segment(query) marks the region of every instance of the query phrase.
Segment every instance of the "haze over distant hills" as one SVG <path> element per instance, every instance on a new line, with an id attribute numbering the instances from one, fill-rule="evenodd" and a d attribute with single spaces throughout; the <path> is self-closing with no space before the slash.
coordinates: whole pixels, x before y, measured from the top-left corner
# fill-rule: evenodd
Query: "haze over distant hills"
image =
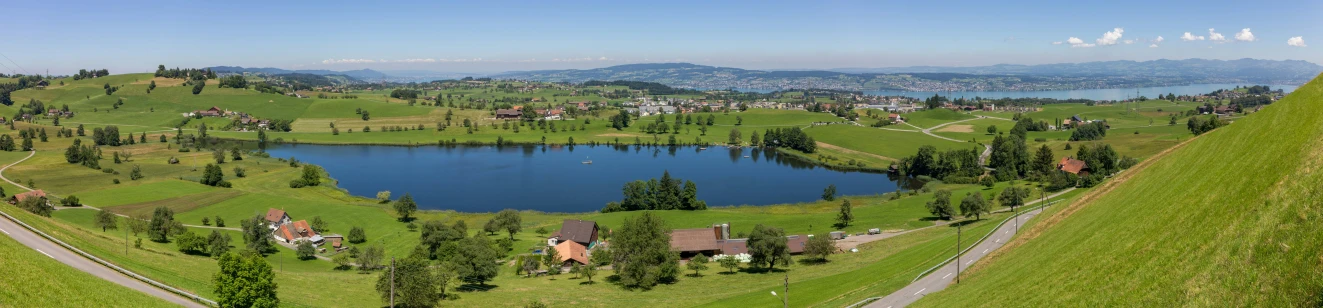
<path id="1" fill-rule="evenodd" d="M 300 74 L 327 75 L 343 75 L 355 78 L 361 80 L 378 80 L 389 77 L 387 74 L 370 69 L 365 69 L 345 71 L 319 70 L 290 70 L 266 67 L 267 68 L 246 68 L 238 66 L 217 66 L 208 68 L 218 73 L 254 73 L 275 75 L 282 74 L 292 74 L 296 73 Z"/>
<path id="2" fill-rule="evenodd" d="M 501 73 L 491 77 L 548 81 L 580 82 L 590 80 L 625 80 L 657 82 L 673 86 L 693 88 L 783 89 L 790 88 L 823 88 L 849 90 L 962 91 L 1057 90 L 1140 87 L 1219 83 L 1287 84 L 1295 85 L 1304 83 L 1323 71 L 1323 66 L 1304 61 L 1293 60 L 1283 61 L 1250 59 L 1222 60 L 1188 59 L 1189 60 L 1117 61 L 1037 65 L 999 65 L 975 67 L 940 67 L 848 68 L 825 70 L 790 70 L 768 71 L 698 65 L 685 63 L 633 64 L 586 70 L 550 70 Z"/>
<path id="3" fill-rule="evenodd" d="M 287 70 L 275 68 L 212 67 L 215 71 L 273 74 L 302 73 L 324 75 L 344 75 L 368 82 L 382 81 L 415 82 L 443 79 L 455 79 L 469 76 L 556 82 L 583 82 L 591 80 L 623 80 L 656 82 L 683 88 L 773 90 L 795 88 L 818 88 L 848 90 L 959 91 L 1028 91 L 1119 88 L 1226 83 L 1296 85 L 1306 82 L 1323 71 L 1323 66 L 1302 60 L 1264 60 L 1247 58 L 1234 60 L 1187 59 L 1183 60 L 1120 61 L 1026 65 L 1005 64 L 970 67 L 919 66 L 880 68 L 841 68 L 822 70 L 754 70 L 683 63 L 654 63 L 628 64 L 592 69 L 516 71 L 491 74 L 477 74 L 423 70 L 377 71 L 370 69 L 346 71 L 316 70 Z"/>

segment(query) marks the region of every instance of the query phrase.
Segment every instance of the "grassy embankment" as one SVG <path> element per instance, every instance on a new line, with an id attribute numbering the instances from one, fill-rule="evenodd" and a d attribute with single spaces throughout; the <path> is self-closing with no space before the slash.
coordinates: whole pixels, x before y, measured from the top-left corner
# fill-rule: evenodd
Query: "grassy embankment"
<path id="1" fill-rule="evenodd" d="M 172 304 L 135 290 L 124 287 L 83 272 L 52 259 L 15 241 L 7 236 L 0 236 L 0 302 L 6 306 L 21 307 L 53 307 L 58 306 L 71 307 L 109 306 L 124 307 L 168 307 Z"/>
<path id="2" fill-rule="evenodd" d="M 1199 137 L 1158 160 L 1148 162 L 1065 210 L 1044 220 L 982 266 L 976 266 L 962 283 L 917 303 L 921 307 L 1030 305 L 1034 306 L 1086 305 L 1091 306 L 1195 306 L 1218 305 L 1247 306 L 1318 306 L 1323 288 L 1323 263 L 1319 262 L 1323 209 L 1318 203 L 1323 174 L 1317 171 L 1323 159 L 1323 120 L 1316 116 L 1317 101 L 1323 98 L 1323 81 L 1315 80 L 1257 114 Z M 1024 292 L 1003 292 L 1007 290 L 1033 290 Z"/>

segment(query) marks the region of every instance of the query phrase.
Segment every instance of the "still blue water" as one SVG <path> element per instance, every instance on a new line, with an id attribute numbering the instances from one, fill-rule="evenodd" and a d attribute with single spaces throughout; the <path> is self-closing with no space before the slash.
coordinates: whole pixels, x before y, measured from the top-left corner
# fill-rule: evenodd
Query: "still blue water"
<path id="1" fill-rule="evenodd" d="M 901 96 L 920 98 L 930 97 L 937 94 L 953 98 L 958 98 L 962 97 L 971 99 L 975 97 L 992 98 L 1042 98 L 1065 99 L 1120 100 L 1135 97 L 1138 90 L 1138 95 L 1155 98 L 1160 94 L 1192 95 L 1205 94 L 1221 89 L 1232 89 L 1238 86 L 1248 86 L 1244 84 L 1199 84 L 1195 85 L 1136 88 L 1101 89 L 1047 91 L 966 91 L 944 92 L 918 91 L 861 91 L 868 95 Z M 1281 89 L 1288 93 L 1296 89 L 1298 85 L 1269 85 L 1272 90 Z M 774 90 L 756 89 L 737 89 L 739 91 L 748 92 L 769 93 Z"/>
<path id="2" fill-rule="evenodd" d="M 937 94 L 953 98 L 963 97 L 971 99 L 975 97 L 992 98 L 1042 98 L 1065 99 L 1120 100 L 1136 97 L 1136 94 L 1155 99 L 1160 94 L 1192 95 L 1205 94 L 1221 89 L 1232 89 L 1238 86 L 1247 86 L 1240 84 L 1199 84 L 1197 85 L 1133 88 L 1048 91 L 974 91 L 952 92 L 917 92 L 895 91 L 864 91 L 865 94 L 874 95 L 899 96 L 918 97 L 916 98 L 930 97 Z M 1291 85 L 1269 85 L 1272 90 L 1281 89 L 1288 93 L 1299 87 Z"/>
<path id="3" fill-rule="evenodd" d="M 732 205 L 762 205 L 819 200 L 825 187 L 833 183 L 842 195 L 868 195 L 897 191 L 897 181 L 889 174 L 833 171 L 770 151 L 716 147 L 700 150 L 695 147 L 630 147 L 595 146 L 557 147 L 525 146 L 429 147 L 280 145 L 266 149 L 272 156 L 297 159 L 324 167 L 340 186 L 355 195 L 371 198 L 379 191 L 391 191 L 393 199 L 410 192 L 422 209 L 451 209 L 463 212 L 492 212 L 507 208 L 556 212 L 584 212 L 600 210 L 607 202 L 621 200 L 621 187 L 629 181 L 659 178 L 665 170 L 674 177 L 695 182 L 700 198 L 711 206 Z"/>

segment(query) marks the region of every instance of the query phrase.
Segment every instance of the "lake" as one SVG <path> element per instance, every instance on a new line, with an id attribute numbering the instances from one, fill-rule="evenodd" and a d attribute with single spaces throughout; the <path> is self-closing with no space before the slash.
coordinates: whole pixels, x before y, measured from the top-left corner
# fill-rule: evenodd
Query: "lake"
<path id="1" fill-rule="evenodd" d="M 918 98 L 924 98 L 939 94 L 953 98 L 963 97 L 968 98 L 980 97 L 997 99 L 1002 98 L 1042 98 L 1067 99 L 1120 100 L 1134 97 L 1138 91 L 1139 95 L 1155 98 L 1160 94 L 1193 95 L 1209 93 L 1219 89 L 1232 89 L 1238 86 L 1247 86 L 1243 84 L 1197 84 L 1195 85 L 1135 88 L 1070 90 L 1050 91 L 965 91 L 943 92 L 919 91 L 861 91 L 865 94 L 870 95 L 893 96 L 904 96 Z M 1299 85 L 1269 85 L 1272 90 L 1281 89 L 1288 93 L 1296 89 Z M 738 91 L 748 92 L 769 93 L 774 90 L 758 89 L 743 89 L 737 88 Z"/>
<path id="2" fill-rule="evenodd" d="M 532 146 L 485 146 L 427 147 L 300 145 L 286 144 L 269 147 L 266 151 L 275 157 L 292 158 L 324 167 L 341 187 L 358 196 L 374 198 L 378 191 L 391 191 L 393 199 L 410 192 L 422 209 L 451 209 L 462 212 L 492 212 L 507 208 L 553 212 L 581 212 L 598 211 L 608 202 L 622 199 L 622 187 L 626 182 L 660 177 L 665 170 L 674 177 L 695 182 L 699 197 L 711 206 L 736 205 L 765 205 L 819 200 L 824 188 L 833 183 L 841 195 L 867 195 L 894 192 L 898 186 L 898 176 L 879 173 L 835 171 L 768 150 L 713 147 L 702 150 L 696 147 Z M 914 181 L 902 181 L 905 186 L 921 185 Z"/>
<path id="3" fill-rule="evenodd" d="M 883 91 L 863 91 L 864 94 L 873 95 L 898 96 L 905 96 L 919 98 L 929 97 L 938 94 L 952 98 L 972 98 L 976 97 L 989 98 L 1042 98 L 1067 99 L 1118 100 L 1122 100 L 1135 97 L 1136 94 L 1155 99 L 1159 94 L 1194 95 L 1210 93 L 1219 89 L 1232 89 L 1238 86 L 1247 86 L 1243 84 L 1199 84 L 1195 85 L 1135 88 L 1072 90 L 1050 91 L 978 91 L 944 92 Z M 1269 85 L 1272 90 L 1281 89 L 1288 93 L 1299 87 L 1294 85 Z"/>

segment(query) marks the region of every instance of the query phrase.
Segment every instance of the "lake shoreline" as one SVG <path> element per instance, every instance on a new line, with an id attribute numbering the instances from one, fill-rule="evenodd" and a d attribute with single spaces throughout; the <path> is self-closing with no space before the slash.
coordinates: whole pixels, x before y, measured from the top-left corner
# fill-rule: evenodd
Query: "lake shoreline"
<path id="1" fill-rule="evenodd" d="M 276 158 L 297 158 L 301 163 L 321 166 L 337 188 L 366 203 L 376 203 L 373 192 L 390 191 L 397 197 L 409 192 L 427 211 L 483 214 L 505 208 L 548 213 L 578 213 L 595 212 L 610 201 L 618 201 L 621 184 L 658 177 L 664 171 L 699 184 L 699 196 L 714 207 L 782 205 L 813 201 L 821 192 L 819 186 L 838 185 L 842 195 L 876 195 L 911 189 L 920 181 L 904 179 L 881 168 L 850 168 L 822 163 L 802 154 L 779 149 L 715 146 L 710 149 L 694 146 L 589 144 L 585 147 L 552 144 L 478 145 L 465 144 L 367 145 L 321 144 L 287 142 L 265 152 Z M 568 196 L 563 202 L 546 203 L 541 197 L 549 194 Z M 592 175 L 575 181 L 556 180 L 573 174 Z M 586 154 L 601 164 L 580 163 Z M 720 193 L 740 190 L 743 194 Z M 748 181 L 739 178 L 764 179 Z"/>

